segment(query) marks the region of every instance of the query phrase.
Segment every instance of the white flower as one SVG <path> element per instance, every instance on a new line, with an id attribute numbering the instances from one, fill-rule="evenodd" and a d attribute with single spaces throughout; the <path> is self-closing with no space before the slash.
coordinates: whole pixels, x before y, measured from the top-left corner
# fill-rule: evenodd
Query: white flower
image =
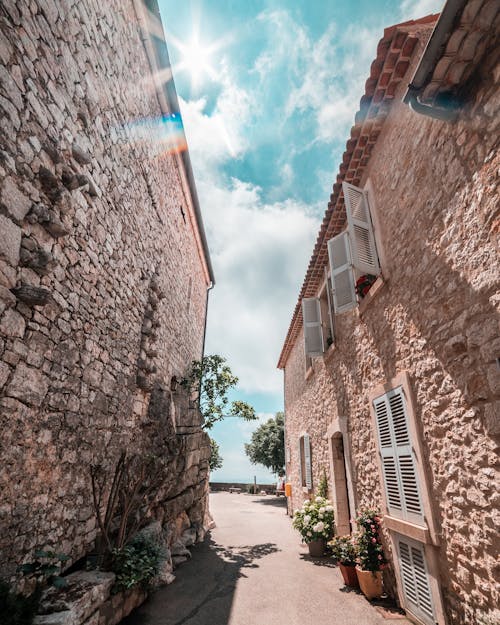
<path id="1" fill-rule="evenodd" d="M 313 527 L 313 531 L 317 533 L 321 533 L 324 529 L 324 523 L 320 521 Z"/>
<path id="2" fill-rule="evenodd" d="M 319 513 L 319 519 L 323 519 L 323 516 L 325 516 L 321 513 Z"/>
<path id="3" fill-rule="evenodd" d="M 322 514 L 324 514 L 326 510 L 325 507 L 320 507 L 319 509 L 319 513 Z"/>
<path id="4" fill-rule="evenodd" d="M 305 515 L 303 518 L 304 525 L 308 525 L 311 519 L 310 515 Z"/>
<path id="5" fill-rule="evenodd" d="M 323 502 L 323 498 L 318 496 L 318 498 L 317 496 L 315 500 L 317 503 L 321 503 Z"/>
<path id="6" fill-rule="evenodd" d="M 309 537 L 313 536 L 312 535 L 312 534 L 309 530 L 307 533 L 308 538 Z"/>
<path id="7" fill-rule="evenodd" d="M 329 512 L 333 512 L 334 510 L 333 506 L 331 505 L 327 505 L 325 508 L 326 511 Z"/>

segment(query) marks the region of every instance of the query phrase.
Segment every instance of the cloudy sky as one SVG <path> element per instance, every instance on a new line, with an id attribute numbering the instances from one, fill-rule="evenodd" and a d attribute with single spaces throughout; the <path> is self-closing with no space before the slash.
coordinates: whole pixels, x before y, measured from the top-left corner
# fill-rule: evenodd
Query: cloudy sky
<path id="1" fill-rule="evenodd" d="M 442 0 L 204 0 L 159 0 L 172 65 L 217 283 L 210 296 L 206 352 L 224 355 L 241 382 L 235 396 L 253 403 L 262 421 L 283 408 L 282 373 L 275 368 L 353 120 L 384 27 L 441 10 Z M 212 479 L 226 481 L 272 481 L 272 476 L 263 468 L 250 465 L 242 448 L 257 425 L 228 420 L 211 431 L 221 447 L 225 467 L 213 474 Z"/>

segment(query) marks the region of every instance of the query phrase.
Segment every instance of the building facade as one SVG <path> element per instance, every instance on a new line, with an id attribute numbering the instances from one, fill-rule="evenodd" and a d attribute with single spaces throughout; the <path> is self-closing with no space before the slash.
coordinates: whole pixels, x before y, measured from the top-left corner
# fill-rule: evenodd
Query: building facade
<path id="1" fill-rule="evenodd" d="M 97 532 L 90 473 L 94 465 L 111 477 L 121 453 L 148 454 L 160 443 L 167 446 L 168 477 L 150 514 L 162 524 L 170 541 L 191 525 L 201 534 L 206 505 L 209 440 L 201 428 L 196 406 L 177 383 L 203 352 L 208 289 L 214 281 L 157 3 L 139 0 L 96 2 L 51 1 L 15 2 L 8 0 L 0 8 L 0 366 L 0 577 L 12 576 L 21 562 L 33 560 L 34 550 L 49 547 L 70 557 L 68 566 L 93 550 Z"/>
<path id="2" fill-rule="evenodd" d="M 323 473 L 327 474 L 339 535 L 356 531 L 353 520 L 360 509 L 369 507 L 381 510 L 389 567 L 384 573 L 385 587 L 416 622 L 428 625 L 488 623 L 498 605 L 497 569 L 499 504 L 496 488 L 500 426 L 499 249 L 498 137 L 499 123 L 498 5 L 487 2 L 447 3 L 441 14 L 386 29 L 378 47 L 322 225 L 278 365 L 284 370 L 286 470 L 292 488 L 291 509 L 296 510 L 315 490 Z"/>

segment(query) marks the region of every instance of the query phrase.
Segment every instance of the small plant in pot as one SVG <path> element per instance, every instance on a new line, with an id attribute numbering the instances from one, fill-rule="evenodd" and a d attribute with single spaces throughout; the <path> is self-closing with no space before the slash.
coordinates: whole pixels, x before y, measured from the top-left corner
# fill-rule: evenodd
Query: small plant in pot
<path id="1" fill-rule="evenodd" d="M 382 593 L 382 570 L 387 562 L 385 558 L 380 538 L 380 527 L 381 519 L 379 513 L 374 510 L 367 509 L 361 512 L 356 520 L 359 530 L 356 541 L 358 553 L 356 572 L 361 589 L 365 595 L 369 600 L 380 597 Z"/>
<path id="2" fill-rule="evenodd" d="M 299 531 L 303 540 L 308 546 L 310 555 L 314 557 L 323 556 L 327 541 L 332 537 L 334 528 L 334 510 L 330 501 L 323 497 L 317 496 L 312 501 L 306 500 L 301 509 L 295 511 L 293 519 L 293 527 Z"/>
<path id="3" fill-rule="evenodd" d="M 335 537 L 328 543 L 330 547 L 333 557 L 337 562 L 346 586 L 355 587 L 359 587 L 356 571 L 356 565 L 358 554 L 356 544 L 351 536 L 341 536 L 339 537 Z"/>

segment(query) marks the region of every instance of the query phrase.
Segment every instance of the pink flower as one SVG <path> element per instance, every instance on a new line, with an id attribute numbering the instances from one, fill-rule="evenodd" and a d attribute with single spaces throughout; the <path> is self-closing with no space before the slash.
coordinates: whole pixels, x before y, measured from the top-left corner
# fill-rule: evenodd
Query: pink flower
<path id="1" fill-rule="evenodd" d="M 377 539 L 375 538 L 373 538 L 371 539 L 373 544 L 376 544 L 377 543 Z"/>
<path id="2" fill-rule="evenodd" d="M 380 560 L 382 560 L 382 557 L 379 553 L 378 558 Z"/>
<path id="3" fill-rule="evenodd" d="M 372 524 L 371 526 L 371 530 L 374 531 L 375 531 L 376 528 L 375 525 Z"/>

